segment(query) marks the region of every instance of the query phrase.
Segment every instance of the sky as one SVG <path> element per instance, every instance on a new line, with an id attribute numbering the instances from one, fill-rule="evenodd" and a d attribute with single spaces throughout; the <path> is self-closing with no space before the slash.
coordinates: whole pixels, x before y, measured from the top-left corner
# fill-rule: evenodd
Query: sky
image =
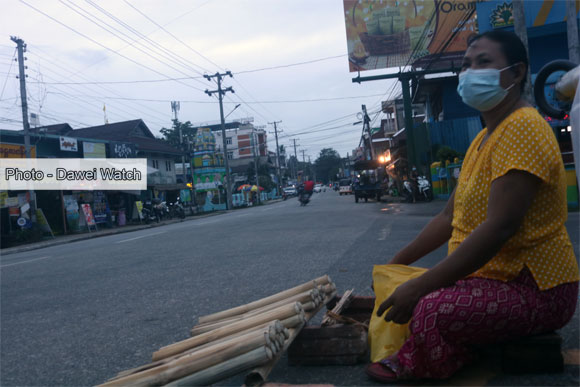
<path id="1" fill-rule="evenodd" d="M 341 0 L 60 0 L 3 0 L 0 22 L 0 129 L 22 129 L 17 63 L 13 61 L 16 46 L 9 37 L 18 36 L 27 43 L 27 88 L 29 111 L 40 115 L 41 126 L 65 122 L 76 128 L 103 124 L 105 111 L 109 123 L 141 118 L 156 136 L 162 127 L 170 127 L 172 116 L 170 101 L 180 101 L 179 120 L 195 123 L 219 123 L 219 106 L 216 95 L 210 97 L 204 91 L 217 89 L 216 83 L 203 78 L 204 74 L 229 71 L 234 75 L 223 80 L 223 87 L 232 87 L 235 93 L 227 93 L 224 99 L 224 115 L 229 115 L 226 120 L 253 117 L 253 125 L 267 126 L 269 150 L 275 151 L 274 128 L 269 122 L 280 121 L 279 142 L 290 150 L 295 138 L 300 159 L 303 151 L 314 161 L 323 148 L 332 147 L 343 157 L 358 146 L 362 128 L 357 115 L 364 103 L 377 127 L 380 123 L 380 102 L 397 93 L 396 82 L 392 80 L 352 83 L 356 73 L 349 74 L 343 4 Z M 396 69 L 363 72 L 364 76 L 392 72 Z"/>

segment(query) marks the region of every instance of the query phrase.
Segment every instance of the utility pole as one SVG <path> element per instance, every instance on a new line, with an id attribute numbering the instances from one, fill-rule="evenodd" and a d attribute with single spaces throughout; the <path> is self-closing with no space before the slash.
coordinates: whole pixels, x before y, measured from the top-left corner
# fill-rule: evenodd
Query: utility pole
<path id="1" fill-rule="evenodd" d="M 277 123 L 281 123 L 283 121 L 275 121 L 273 122 L 269 122 L 269 124 L 273 124 L 274 126 L 275 131 L 276 149 L 276 164 L 277 168 L 278 188 L 278 194 L 280 194 L 282 189 L 281 171 L 280 162 L 279 148 L 278 141 L 278 136 Z"/>
<path id="2" fill-rule="evenodd" d="M 252 149 L 254 157 L 255 177 L 256 181 L 256 185 L 258 189 L 257 193 L 257 202 L 259 205 L 260 201 L 259 180 L 258 166 L 259 150 L 256 149 L 258 145 L 257 136 L 255 129 L 253 129 L 252 132 Z"/>
<path id="3" fill-rule="evenodd" d="M 232 203 L 232 194 L 231 189 L 232 187 L 231 176 L 229 168 L 225 127 L 225 120 L 223 110 L 223 96 L 228 92 L 235 93 L 231 86 L 223 89 L 221 84 L 224 76 L 234 77 L 230 71 L 226 71 L 225 73 L 217 73 L 213 75 L 203 75 L 209 82 L 213 78 L 217 78 L 218 89 L 213 91 L 205 90 L 205 93 L 211 96 L 215 93 L 218 93 L 219 104 L 220 110 L 221 128 L 223 144 L 223 149 L 226 174 L 226 204 L 228 210 L 233 208 Z"/>
<path id="4" fill-rule="evenodd" d="M 514 25 L 514 32 L 522 41 L 529 55 L 529 52 L 527 30 L 525 17 L 524 6 L 524 0 L 513 0 L 512 3 L 513 7 Z M 531 76 L 531 70 L 529 64 L 528 67 L 526 82 L 526 85 L 524 89 L 523 96 L 526 100 L 532 104 L 534 104 L 534 100 L 532 91 Z"/>
<path id="5" fill-rule="evenodd" d="M 297 179 L 297 160 L 298 162 L 297 155 L 297 150 L 296 139 L 292 139 L 293 142 L 294 152 L 295 159 L 294 164 L 295 164 L 294 169 L 294 178 Z"/>
<path id="6" fill-rule="evenodd" d="M 576 64 L 580 64 L 580 44 L 578 34 L 578 28 L 576 4 L 576 0 L 567 0 L 566 3 L 567 30 L 568 46 L 569 56 L 569 60 Z"/>
<path id="7" fill-rule="evenodd" d="M 25 62 L 24 52 L 26 52 L 26 45 L 23 40 L 15 36 L 11 36 L 12 41 L 17 44 L 19 70 L 19 74 L 21 101 L 23 121 L 24 140 L 25 150 L 25 155 L 27 159 L 31 158 L 30 133 L 29 132 L 30 128 L 28 116 L 27 96 L 26 89 L 26 78 L 25 69 L 28 67 L 24 65 L 24 60 Z M 36 223 L 36 202 L 34 192 L 33 190 L 29 190 L 31 218 L 32 222 Z"/>
<path id="8" fill-rule="evenodd" d="M 305 150 L 303 149 L 300 151 L 302 152 L 303 164 L 306 164 L 305 159 Z"/>
<path id="9" fill-rule="evenodd" d="M 173 113 L 173 117 L 174 125 L 179 124 L 179 139 L 180 149 L 182 153 L 181 159 L 182 163 L 182 174 L 185 184 L 187 179 L 187 168 L 185 163 L 185 159 L 183 141 L 183 136 L 182 129 L 181 125 L 178 120 L 178 113 L 180 109 L 180 101 L 171 101 L 171 108 Z M 192 184 L 193 186 L 193 179 Z"/>
<path id="10" fill-rule="evenodd" d="M 367 132 L 369 137 L 368 138 L 371 160 L 374 160 L 375 158 L 374 150 L 372 144 L 372 135 L 370 125 L 370 117 L 369 117 L 367 112 L 366 105 L 364 104 L 362 105 L 363 117 L 363 124 L 366 129 Z"/>

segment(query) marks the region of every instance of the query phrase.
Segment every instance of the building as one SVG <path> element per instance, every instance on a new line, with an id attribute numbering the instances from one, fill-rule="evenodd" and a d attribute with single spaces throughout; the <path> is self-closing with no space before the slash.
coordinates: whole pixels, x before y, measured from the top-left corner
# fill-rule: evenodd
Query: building
<path id="1" fill-rule="evenodd" d="M 176 174 L 175 161 L 181 157 L 183 153 L 166 142 L 156 138 L 142 119 L 138 119 L 73 130 L 67 135 L 77 138 L 89 138 L 130 143 L 134 145 L 136 150 L 136 158 L 147 158 L 148 168 L 148 196 L 174 200 L 181 189 L 187 189 L 186 185 L 182 183 L 178 184 Z"/>

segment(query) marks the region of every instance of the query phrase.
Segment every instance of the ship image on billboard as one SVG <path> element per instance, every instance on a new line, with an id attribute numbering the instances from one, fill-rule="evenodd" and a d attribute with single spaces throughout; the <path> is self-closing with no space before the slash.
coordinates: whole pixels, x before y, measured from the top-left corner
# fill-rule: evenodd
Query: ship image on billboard
<path id="1" fill-rule="evenodd" d="M 351 72 L 412 65 L 416 67 L 449 67 L 452 61 L 458 66 L 466 49 L 468 38 L 477 32 L 476 9 L 476 1 L 454 1 L 420 0 L 399 1 L 395 0 L 343 0 L 349 62 L 349 67 Z"/>

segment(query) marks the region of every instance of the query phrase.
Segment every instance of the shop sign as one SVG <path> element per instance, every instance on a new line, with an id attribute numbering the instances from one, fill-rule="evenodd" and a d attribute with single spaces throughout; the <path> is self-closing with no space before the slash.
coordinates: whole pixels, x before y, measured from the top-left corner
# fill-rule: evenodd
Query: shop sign
<path id="1" fill-rule="evenodd" d="M 95 226 L 95 221 L 92 210 L 90 204 L 85 204 L 81 205 L 82 210 L 85 217 L 86 222 L 88 226 Z"/>
<path id="2" fill-rule="evenodd" d="M 0 158 L 26 158 L 25 146 L 21 145 L 13 144 L 0 144 Z M 35 146 L 31 146 L 31 157 L 34 158 L 36 157 L 36 150 Z"/>
<path id="3" fill-rule="evenodd" d="M 83 152 L 84 158 L 106 158 L 106 145 L 103 143 L 101 143 L 83 142 Z"/>
<path id="4" fill-rule="evenodd" d="M 112 158 L 134 158 L 136 155 L 136 150 L 134 144 L 124 143 L 111 143 L 109 146 L 110 154 Z"/>
<path id="5" fill-rule="evenodd" d="M 76 138 L 66 137 L 61 136 L 60 139 L 60 150 L 65 151 L 77 152 L 78 150 L 78 142 Z"/>

